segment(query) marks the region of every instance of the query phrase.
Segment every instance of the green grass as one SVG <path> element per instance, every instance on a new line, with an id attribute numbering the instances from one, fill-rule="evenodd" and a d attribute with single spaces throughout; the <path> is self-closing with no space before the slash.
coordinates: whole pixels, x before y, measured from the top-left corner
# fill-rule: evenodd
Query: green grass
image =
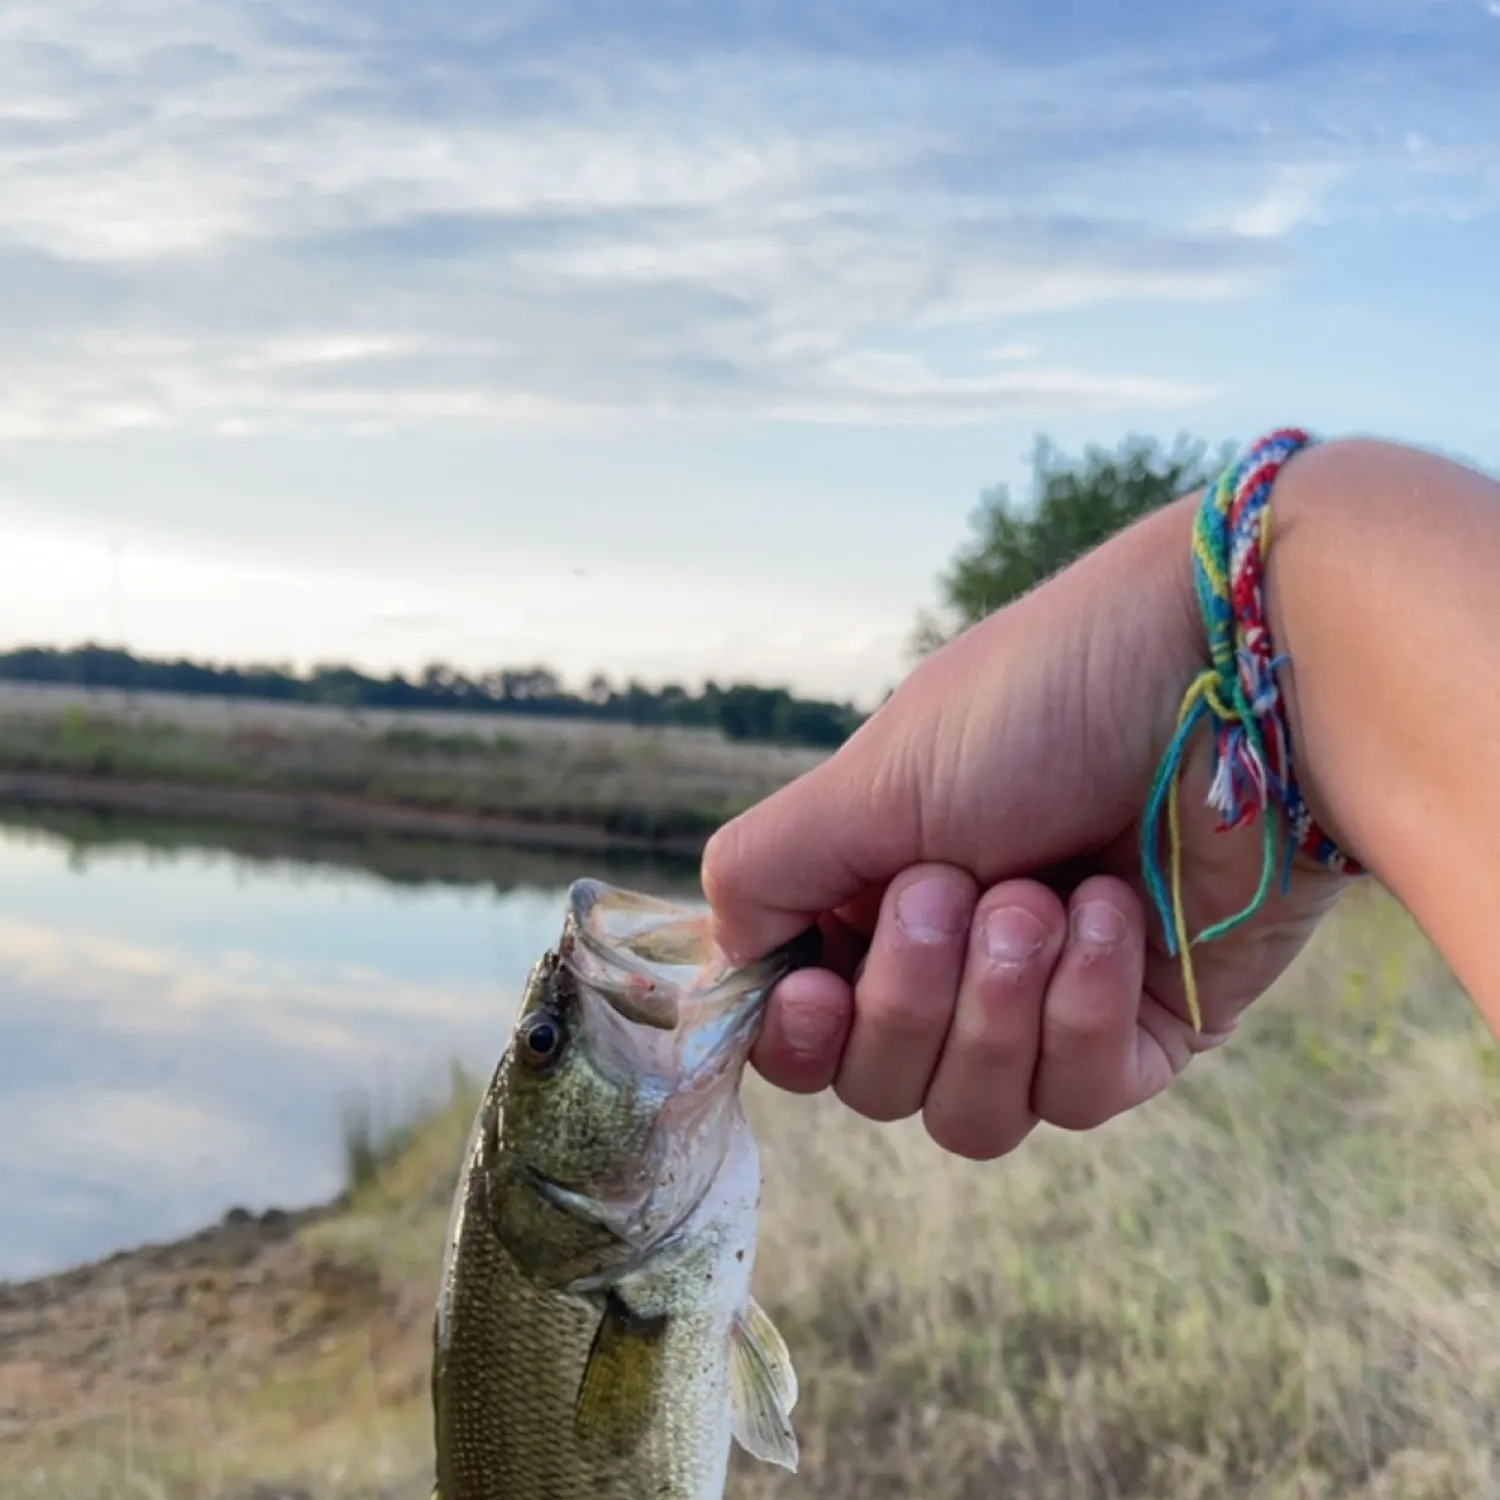
<path id="1" fill-rule="evenodd" d="M 885 1128 L 854 1119 L 831 1098 L 790 1099 L 751 1079 L 746 1092 L 763 1145 L 767 1179 L 757 1286 L 788 1340 L 803 1382 L 796 1418 L 805 1460 L 797 1477 L 735 1460 L 730 1500 L 1209 1500 L 1475 1500 L 1500 1482 L 1500 1135 L 1496 1050 L 1444 967 L 1405 918 L 1374 890 L 1346 901 L 1293 974 L 1255 1010 L 1231 1046 L 1199 1061 L 1181 1085 L 1137 1114 L 1084 1136 L 1042 1131 L 1010 1160 L 980 1165 L 941 1156 L 913 1121 Z M 304 1233 L 316 1253 L 374 1267 L 410 1318 L 341 1325 L 320 1353 L 219 1372 L 171 1407 L 142 1393 L 126 1487 L 123 1420 L 73 1428 L 70 1443 L 24 1443 L 27 1479 L 0 1477 L 6 1495 L 91 1500 L 107 1495 L 242 1500 L 252 1480 L 275 1481 L 320 1500 L 426 1493 L 426 1322 L 450 1191 L 478 1083 L 455 1073 L 451 1094 L 418 1118 L 353 1117 L 348 1210 Z"/>

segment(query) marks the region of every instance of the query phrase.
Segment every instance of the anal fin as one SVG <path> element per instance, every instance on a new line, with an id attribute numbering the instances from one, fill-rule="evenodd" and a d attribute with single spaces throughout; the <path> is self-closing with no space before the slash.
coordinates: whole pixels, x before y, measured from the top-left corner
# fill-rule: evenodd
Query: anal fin
<path id="1" fill-rule="evenodd" d="M 800 1451 L 789 1417 L 798 1397 L 797 1378 L 784 1340 L 760 1305 L 752 1297 L 735 1321 L 731 1341 L 730 1384 L 734 1436 L 739 1445 L 756 1458 L 796 1471 Z"/>

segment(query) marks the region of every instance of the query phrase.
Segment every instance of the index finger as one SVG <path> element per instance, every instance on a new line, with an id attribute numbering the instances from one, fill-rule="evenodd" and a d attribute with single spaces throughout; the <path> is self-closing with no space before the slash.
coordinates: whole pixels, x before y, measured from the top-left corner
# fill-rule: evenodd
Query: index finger
<path id="1" fill-rule="evenodd" d="M 913 798 L 892 795 L 890 779 L 871 776 L 866 755 L 851 754 L 852 740 L 841 752 L 719 828 L 705 846 L 700 879 L 714 915 L 719 945 L 732 962 L 743 963 L 761 957 L 819 918 L 855 899 L 870 886 L 883 884 L 918 858 Z"/>

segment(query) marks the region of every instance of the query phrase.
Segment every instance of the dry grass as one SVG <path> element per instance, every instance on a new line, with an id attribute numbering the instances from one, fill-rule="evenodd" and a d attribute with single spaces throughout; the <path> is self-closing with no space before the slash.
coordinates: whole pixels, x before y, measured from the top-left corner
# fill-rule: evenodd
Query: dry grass
<path id="1" fill-rule="evenodd" d="M 803 1469 L 796 1477 L 736 1461 L 731 1500 L 906 1500 L 1472 1500 L 1500 1489 L 1500 1337 L 1493 1314 L 1500 1277 L 1500 1116 L 1495 1097 L 1496 1054 L 1442 965 L 1400 914 L 1375 892 L 1350 902 L 1232 1047 L 1203 1061 L 1170 1096 L 1101 1132 L 1075 1137 L 1043 1132 L 1006 1163 L 978 1165 L 942 1158 L 914 1125 L 879 1127 L 855 1120 L 829 1099 L 789 1100 L 752 1081 L 748 1091 L 765 1149 L 768 1180 L 758 1284 L 801 1369 Z M 297 1237 L 308 1263 L 375 1269 L 381 1294 L 284 1347 L 245 1335 L 245 1357 L 207 1365 L 188 1356 L 157 1389 L 101 1376 L 88 1400 L 0 1446 L 0 1487 L 7 1496 L 76 1500 L 236 1497 L 330 1497 L 424 1495 L 427 1481 L 426 1321 L 446 1199 L 469 1111 L 468 1084 L 395 1155 L 372 1151 L 352 1207 Z"/>
<path id="2" fill-rule="evenodd" d="M 350 712 L 302 706 L 0 685 L 0 771 L 59 774 L 91 780 L 170 785 L 214 790 L 330 794 L 399 810 L 593 827 L 632 839 L 701 839 L 736 811 L 758 800 L 824 758 L 822 752 L 789 747 L 730 743 L 717 733 L 499 716 Z"/>

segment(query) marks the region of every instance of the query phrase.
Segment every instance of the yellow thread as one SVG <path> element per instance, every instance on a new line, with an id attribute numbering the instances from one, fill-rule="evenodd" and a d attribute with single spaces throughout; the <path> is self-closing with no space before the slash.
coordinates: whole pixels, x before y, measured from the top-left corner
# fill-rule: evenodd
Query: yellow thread
<path id="1" fill-rule="evenodd" d="M 1213 673 L 1205 672 L 1200 682 L 1206 679 L 1200 694 L 1207 702 L 1211 710 L 1221 721 L 1230 717 L 1232 710 L 1226 706 L 1219 694 L 1217 679 Z"/>
<path id="2" fill-rule="evenodd" d="M 1178 775 L 1174 773 L 1168 808 L 1168 816 L 1171 846 L 1171 874 L 1174 926 L 1180 954 L 1185 994 L 1190 1020 L 1195 1032 L 1202 1032 L 1202 1020 L 1182 895 L 1182 851 L 1177 794 Z"/>
<path id="3" fill-rule="evenodd" d="M 1216 596 L 1222 596 L 1228 593 L 1227 581 L 1210 549 L 1208 541 L 1195 527 L 1191 542 L 1192 550 L 1200 565 L 1210 582 Z"/>
<path id="4" fill-rule="evenodd" d="M 1185 996 L 1191 1022 L 1196 1032 L 1202 1030 L 1202 1019 L 1187 927 L 1182 888 L 1183 852 L 1179 804 L 1181 769 L 1187 757 L 1183 754 L 1172 770 L 1167 800 L 1171 871 L 1171 888 L 1173 923 L 1182 965 Z M 1206 668 L 1191 684 L 1179 707 L 1177 726 L 1179 732 L 1200 700 L 1206 700 L 1210 707 L 1222 717 L 1227 717 L 1220 708 L 1216 673 Z"/>

